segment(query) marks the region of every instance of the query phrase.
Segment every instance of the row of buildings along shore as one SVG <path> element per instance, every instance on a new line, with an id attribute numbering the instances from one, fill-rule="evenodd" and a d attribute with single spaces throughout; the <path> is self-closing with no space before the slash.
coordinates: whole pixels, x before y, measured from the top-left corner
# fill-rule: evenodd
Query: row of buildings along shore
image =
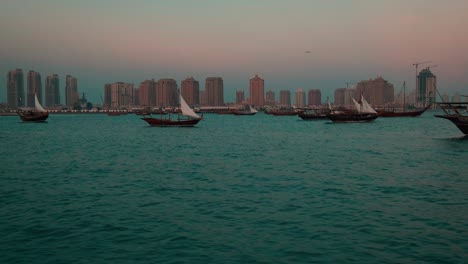
<path id="1" fill-rule="evenodd" d="M 187 103 L 192 106 L 209 106 L 218 107 L 234 104 L 224 102 L 224 85 L 222 77 L 209 77 L 205 79 L 204 91 L 200 89 L 200 83 L 192 77 L 188 77 L 180 82 L 180 91 L 176 80 L 167 78 L 157 80 L 153 79 L 142 81 L 136 88 L 133 83 L 117 82 L 104 85 L 102 108 L 113 109 L 126 109 L 138 107 L 175 107 L 179 105 L 178 95 L 179 91 Z M 55 74 L 46 77 L 43 90 L 40 72 L 29 70 L 26 77 L 27 82 L 26 95 L 24 91 L 24 81 L 25 77 L 22 69 L 16 69 L 8 72 L 7 81 L 7 99 L 6 108 L 34 107 L 34 95 L 36 93 L 42 105 L 49 109 L 81 109 L 90 105 L 84 95 L 79 98 L 77 78 L 66 74 L 65 81 L 65 103 L 61 104 L 61 98 L 59 76 Z M 354 86 L 336 89 L 334 93 L 334 102 L 329 102 L 336 106 L 352 106 L 352 98 L 358 99 L 362 94 L 373 106 L 385 106 L 396 103 L 415 105 L 436 102 L 436 76 L 426 67 L 417 75 L 417 90 L 408 89 L 403 97 L 399 88 L 397 92 L 393 85 L 381 77 L 361 81 Z M 284 106 L 293 105 L 300 108 L 322 106 L 327 100 L 323 100 L 320 89 L 311 89 L 306 92 L 300 88 L 295 91 L 292 98 L 290 90 L 281 90 L 277 101 L 275 92 L 271 90 L 265 91 L 265 81 L 256 74 L 249 82 L 249 98 L 243 90 L 237 90 L 235 104 L 248 104 L 258 107 L 273 105 L 280 105 Z M 456 95 L 452 100 L 461 102 L 461 97 Z M 448 95 L 444 94 L 444 101 L 448 101 Z"/>

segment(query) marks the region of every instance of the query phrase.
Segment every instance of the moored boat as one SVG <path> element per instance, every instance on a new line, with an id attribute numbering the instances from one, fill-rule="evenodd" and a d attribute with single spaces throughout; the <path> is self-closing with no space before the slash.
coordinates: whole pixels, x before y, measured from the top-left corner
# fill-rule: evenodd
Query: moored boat
<path id="1" fill-rule="evenodd" d="M 268 114 L 271 114 L 277 116 L 293 116 L 297 115 L 302 112 L 304 111 L 302 110 L 300 110 L 293 106 L 294 107 L 288 106 L 281 106 L 283 107 L 276 108 L 272 108 L 268 110 Z"/>
<path id="2" fill-rule="evenodd" d="M 329 118 L 327 116 L 327 114 L 331 111 L 328 109 L 309 109 L 302 112 L 297 115 L 302 119 L 305 120 L 321 120 Z"/>
<path id="3" fill-rule="evenodd" d="M 382 117 L 416 117 L 421 115 L 432 106 L 430 105 L 429 105 L 425 107 L 424 108 L 412 111 L 409 111 L 405 109 L 402 110 L 404 111 L 399 111 L 394 109 L 390 110 L 386 110 L 380 109 L 381 110 L 376 110 L 379 116 Z"/>
<path id="4" fill-rule="evenodd" d="M 243 109 L 235 110 L 231 113 L 234 115 L 255 115 L 258 111 L 255 109 L 250 105 L 249 105 Z"/>
<path id="5" fill-rule="evenodd" d="M 460 111 L 459 106 L 467 106 L 468 108 L 468 103 L 466 102 L 455 102 L 449 103 L 443 102 L 445 103 L 437 103 L 444 112 L 444 114 L 442 115 L 433 115 L 436 117 L 446 119 L 452 122 L 460 131 L 466 135 L 468 135 L 468 113 Z"/>
<path id="6" fill-rule="evenodd" d="M 18 109 L 17 112 L 18 116 L 20 117 L 22 121 L 27 122 L 45 122 L 47 119 L 49 115 L 48 111 L 43 108 L 39 101 L 37 97 L 37 94 L 35 94 L 35 108 L 29 109 Z"/>
<path id="7" fill-rule="evenodd" d="M 331 111 L 327 116 L 332 122 L 348 123 L 367 122 L 371 122 L 378 118 L 379 115 L 377 113 L 367 102 L 362 95 L 359 104 L 353 97 L 352 99 L 354 103 L 355 109 L 346 111 Z"/>
<path id="8" fill-rule="evenodd" d="M 402 100 L 403 98 L 403 103 L 401 109 L 399 109 L 395 107 L 396 103 L 394 103 L 392 108 L 386 109 L 378 109 L 376 110 L 380 117 L 416 117 L 421 115 L 433 105 L 429 104 L 427 106 L 417 109 L 412 110 L 408 109 L 406 102 L 406 86 L 404 81 L 402 89 L 403 93 Z"/>
<path id="9" fill-rule="evenodd" d="M 174 114 L 169 114 L 163 118 L 162 115 L 158 118 L 153 117 L 150 115 L 144 115 L 141 119 L 147 122 L 150 126 L 165 127 L 192 127 L 199 123 L 198 122 L 202 120 L 203 117 L 198 116 L 188 105 L 185 101 L 182 96 L 179 96 L 180 100 L 180 109 L 181 113 L 175 114 L 178 117 L 174 119 L 172 117 Z"/>

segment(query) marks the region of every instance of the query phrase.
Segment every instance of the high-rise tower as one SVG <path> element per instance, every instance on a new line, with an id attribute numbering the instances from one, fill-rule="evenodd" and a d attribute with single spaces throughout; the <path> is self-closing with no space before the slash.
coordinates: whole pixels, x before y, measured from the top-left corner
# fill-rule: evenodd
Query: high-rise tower
<path id="1" fill-rule="evenodd" d="M 261 107 L 264 105 L 264 80 L 257 75 L 256 74 L 254 78 L 250 79 L 249 88 L 250 104 L 254 106 Z"/>
<path id="2" fill-rule="evenodd" d="M 149 80 L 146 80 L 140 83 L 139 88 L 138 97 L 139 95 L 139 103 L 141 106 L 145 106 L 147 107 L 152 106 L 156 106 L 156 84 L 157 82 L 153 79 Z"/>
<path id="3" fill-rule="evenodd" d="M 318 106 L 322 104 L 321 99 L 321 90 L 317 89 L 310 89 L 308 93 L 308 105 L 311 106 Z"/>
<path id="4" fill-rule="evenodd" d="M 27 107 L 34 107 L 35 105 L 35 94 L 36 94 L 39 101 L 42 105 L 42 86 L 41 77 L 40 73 L 31 70 L 28 72 L 27 79 Z"/>
<path id="5" fill-rule="evenodd" d="M 290 92 L 289 90 L 281 90 L 280 92 L 280 96 L 279 101 L 280 105 L 287 105 L 285 106 L 291 105 Z"/>
<path id="6" fill-rule="evenodd" d="M 205 90 L 207 98 L 207 105 L 212 106 L 220 106 L 224 105 L 224 94 L 223 79 L 220 77 L 207 77 L 205 81 Z"/>
<path id="7" fill-rule="evenodd" d="M 270 90 L 266 92 L 265 104 L 268 105 L 274 105 L 275 103 L 275 92 L 271 90 Z"/>
<path id="8" fill-rule="evenodd" d="M 416 101 L 416 104 L 421 105 L 425 105 L 434 103 L 436 98 L 436 76 L 431 72 L 429 68 L 426 68 L 421 71 L 417 77 Z"/>
<path id="9" fill-rule="evenodd" d="M 53 107 L 59 105 L 60 103 L 59 82 L 59 77 L 57 74 L 53 74 L 46 77 L 45 90 L 45 105 L 49 107 Z"/>
<path id="10" fill-rule="evenodd" d="M 66 75 L 66 79 L 65 96 L 65 102 L 66 106 L 71 107 L 77 102 L 78 102 L 79 97 L 78 93 L 77 80 L 76 78 L 70 75 Z"/>
<path id="11" fill-rule="evenodd" d="M 236 104 L 243 104 L 245 99 L 245 95 L 244 91 L 236 91 Z"/>
<path id="12" fill-rule="evenodd" d="M 374 105 L 381 106 L 387 103 L 394 103 L 394 86 L 383 78 L 379 76 L 378 78 L 361 81 L 357 84 L 356 89 L 355 99 L 359 100 L 361 95 L 370 103 Z"/>
<path id="13" fill-rule="evenodd" d="M 177 84 L 176 80 L 172 79 L 159 79 L 156 85 L 156 105 L 160 107 L 174 107 L 178 106 L 179 102 L 178 97 Z"/>
<path id="14" fill-rule="evenodd" d="M 201 104 L 200 103 L 199 95 L 200 93 L 199 86 L 199 82 L 192 77 L 191 77 L 184 79 L 181 83 L 181 94 L 187 104 L 192 106 Z"/>
<path id="15" fill-rule="evenodd" d="M 347 88 L 339 88 L 335 90 L 334 95 L 334 105 L 337 106 L 344 106 L 345 104 L 345 95 Z"/>
<path id="16" fill-rule="evenodd" d="M 305 107 L 306 105 L 306 96 L 304 91 L 302 90 L 304 89 L 299 88 L 295 93 L 295 106 L 300 107 Z"/>
<path id="17" fill-rule="evenodd" d="M 7 79 L 7 102 L 10 107 L 15 108 L 21 107 L 25 105 L 24 86 L 24 82 L 23 73 L 22 69 L 15 69 L 17 70 L 12 70 L 8 72 Z"/>

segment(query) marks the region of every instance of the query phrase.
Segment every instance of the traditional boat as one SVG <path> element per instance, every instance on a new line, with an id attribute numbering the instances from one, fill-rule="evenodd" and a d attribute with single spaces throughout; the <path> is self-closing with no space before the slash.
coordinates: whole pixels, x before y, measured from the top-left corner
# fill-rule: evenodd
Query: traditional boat
<path id="1" fill-rule="evenodd" d="M 21 109 L 21 108 L 17 110 L 17 113 L 23 122 L 45 122 L 47 119 L 49 115 L 48 111 L 45 110 L 40 103 L 37 97 L 37 94 L 35 94 L 35 108 L 27 108 Z"/>
<path id="2" fill-rule="evenodd" d="M 430 104 L 424 107 L 417 109 L 408 109 L 406 104 L 405 83 L 404 81 L 403 86 L 403 106 L 401 109 L 395 108 L 395 103 L 392 108 L 388 109 L 378 109 L 376 110 L 380 117 L 415 117 L 419 116 L 429 109 L 432 105 Z"/>
<path id="3" fill-rule="evenodd" d="M 188 105 L 185 101 L 182 96 L 179 96 L 180 100 L 180 113 L 176 114 L 177 118 L 173 119 L 174 114 L 167 114 L 164 119 L 161 114 L 159 118 L 155 118 L 150 115 L 144 115 L 141 119 L 147 122 L 150 126 L 167 127 L 191 127 L 195 126 L 198 122 L 202 120 L 203 117 L 198 116 Z"/>
<path id="4" fill-rule="evenodd" d="M 286 107 L 272 108 L 268 110 L 268 113 L 277 116 L 294 116 L 304 111 L 305 110 L 300 110 L 293 106 L 293 107 L 288 106 Z"/>
<path id="5" fill-rule="evenodd" d="M 153 114 L 165 115 L 168 113 L 162 108 L 157 108 L 149 109 L 151 108 L 147 108 L 145 109 L 139 109 L 133 113 L 137 114 L 135 115 L 143 115 L 141 116 Z"/>
<path id="6" fill-rule="evenodd" d="M 401 110 L 403 111 L 399 111 L 396 109 L 386 110 L 388 109 L 382 110 L 383 109 L 377 110 L 377 112 L 380 117 L 416 117 L 421 115 L 433 105 L 427 105 L 427 106 L 421 109 L 409 111 L 406 109 Z"/>
<path id="7" fill-rule="evenodd" d="M 370 106 L 362 95 L 359 104 L 353 97 L 352 99 L 354 103 L 355 108 L 354 110 L 340 111 L 335 111 L 331 110 L 331 112 L 327 116 L 331 121 L 336 122 L 344 123 L 367 122 L 371 122 L 375 120 L 379 116 L 375 110 Z"/>
<path id="8" fill-rule="evenodd" d="M 321 120 L 329 118 L 327 116 L 327 114 L 331 111 L 328 109 L 309 109 L 302 112 L 297 115 L 302 119 L 305 120 Z"/>
<path id="9" fill-rule="evenodd" d="M 258 111 L 255 109 L 250 105 L 247 106 L 249 107 L 246 107 L 243 109 L 236 110 L 231 113 L 234 115 L 255 115 Z"/>
<path id="10" fill-rule="evenodd" d="M 437 103 L 444 112 L 444 114 L 442 115 L 434 115 L 435 117 L 447 119 L 448 120 L 455 124 L 460 131 L 466 135 L 468 135 L 468 110 L 463 113 L 459 106 L 464 106 L 468 108 L 468 102 L 456 102 L 448 103 L 444 102 L 442 103 Z"/>

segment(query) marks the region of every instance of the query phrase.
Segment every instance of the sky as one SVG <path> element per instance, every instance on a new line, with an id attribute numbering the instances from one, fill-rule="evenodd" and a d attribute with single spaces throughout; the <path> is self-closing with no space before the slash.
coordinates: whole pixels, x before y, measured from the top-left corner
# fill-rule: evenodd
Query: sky
<path id="1" fill-rule="evenodd" d="M 274 90 L 278 101 L 279 90 L 321 89 L 323 100 L 328 96 L 332 97 L 335 89 L 380 76 L 394 85 L 396 93 L 406 81 L 407 89 L 414 89 L 416 76 L 415 62 L 432 62 L 419 65 L 418 71 L 428 66 L 437 77 L 437 85 L 442 94 L 468 94 L 468 0 L 378 0 L 207 0 L 30 0 L 0 0 L 0 102 L 6 102 L 6 76 L 9 70 L 19 68 L 26 72 L 33 69 L 41 74 L 44 82 L 46 75 L 59 74 L 62 103 L 64 99 L 65 75 L 77 77 L 79 94 L 84 92 L 89 101 L 100 104 L 105 84 L 119 81 L 133 83 L 137 86 L 146 79 L 174 78 L 179 84 L 184 78 L 194 76 L 203 91 L 206 77 L 223 77 L 225 101 L 235 101 L 235 90 L 244 90 L 248 96 L 249 80 L 257 74 L 265 80 L 265 91 Z"/>

